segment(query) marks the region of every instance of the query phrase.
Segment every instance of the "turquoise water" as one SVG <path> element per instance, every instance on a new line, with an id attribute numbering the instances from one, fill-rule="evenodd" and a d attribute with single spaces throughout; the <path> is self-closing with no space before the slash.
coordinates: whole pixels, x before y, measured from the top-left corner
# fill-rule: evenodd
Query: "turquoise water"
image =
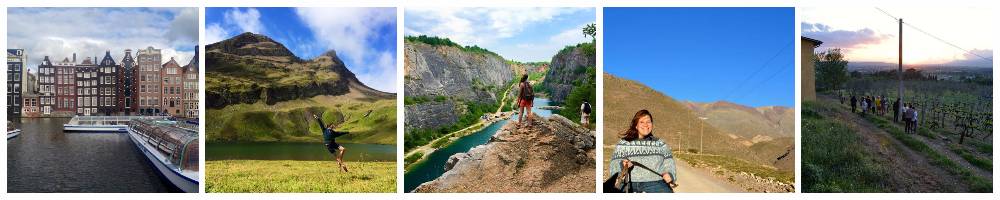
<path id="1" fill-rule="evenodd" d="M 487 143 L 492 136 L 505 124 L 511 120 L 516 121 L 518 116 L 514 115 L 511 119 L 496 122 L 479 131 L 461 138 L 442 148 L 430 154 L 424 161 L 414 164 L 404 175 L 404 191 L 410 192 L 421 184 L 435 179 L 444 173 L 444 166 L 450 156 L 459 153 L 464 153 L 474 147 Z M 540 116 L 547 117 L 553 113 L 549 110 L 538 109 L 538 107 L 548 105 L 549 101 L 548 99 L 535 98 L 532 112 Z"/>

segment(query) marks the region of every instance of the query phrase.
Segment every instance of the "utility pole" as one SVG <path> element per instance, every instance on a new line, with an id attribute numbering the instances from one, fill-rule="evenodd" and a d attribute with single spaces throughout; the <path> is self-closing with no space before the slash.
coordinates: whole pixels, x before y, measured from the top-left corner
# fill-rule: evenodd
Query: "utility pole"
<path id="1" fill-rule="evenodd" d="M 703 147 L 703 141 L 704 131 L 703 131 L 705 120 L 709 119 L 705 117 L 700 117 L 698 118 L 702 120 L 700 128 L 701 135 L 700 133 L 700 141 L 699 154 L 705 154 Z"/>
<path id="2" fill-rule="evenodd" d="M 902 81 L 903 67 L 902 59 L 903 43 L 903 37 L 902 33 L 903 23 L 903 19 L 899 17 L 899 31 L 898 38 L 899 42 L 898 55 L 898 82 L 899 80 L 898 92 L 900 104 L 898 105 L 897 112 L 897 116 L 902 116 L 904 102 L 903 97 L 903 85 Z M 898 120 L 902 117 L 895 119 Z M 898 122 L 900 121 L 895 121 Z"/>

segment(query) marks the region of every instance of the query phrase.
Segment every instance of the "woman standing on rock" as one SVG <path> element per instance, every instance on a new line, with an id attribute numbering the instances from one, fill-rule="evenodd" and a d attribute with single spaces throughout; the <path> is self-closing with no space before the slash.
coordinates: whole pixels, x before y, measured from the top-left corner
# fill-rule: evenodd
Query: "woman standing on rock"
<path id="1" fill-rule="evenodd" d="M 533 89 L 531 85 L 528 81 L 528 75 L 524 74 L 521 78 L 519 85 L 519 93 L 517 102 L 519 110 L 518 125 L 522 127 L 527 124 L 522 123 L 522 116 L 526 119 L 529 125 L 531 122 L 531 110 L 533 102 L 534 96 Z"/>
<path id="2" fill-rule="evenodd" d="M 634 116 L 628 129 L 623 133 L 619 135 L 621 139 L 615 146 L 610 162 L 610 174 L 620 173 L 619 177 L 628 176 L 628 182 L 615 183 L 617 187 L 621 187 L 627 184 L 627 191 L 641 193 L 673 193 L 672 187 L 676 182 L 676 165 L 669 146 L 663 141 L 652 134 L 653 125 L 651 113 L 646 110 L 640 110 Z M 632 169 L 633 166 L 637 166 L 642 169 Z"/>

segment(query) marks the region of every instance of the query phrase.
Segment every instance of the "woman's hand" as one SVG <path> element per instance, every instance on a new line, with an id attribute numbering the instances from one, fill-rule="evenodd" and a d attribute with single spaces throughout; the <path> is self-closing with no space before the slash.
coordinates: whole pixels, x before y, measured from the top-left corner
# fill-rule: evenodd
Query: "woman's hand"
<path id="1" fill-rule="evenodd" d="M 633 165 L 630 160 L 625 159 L 623 160 L 622 161 L 622 169 L 628 169 L 632 167 Z"/>
<path id="2" fill-rule="evenodd" d="M 662 178 L 663 178 L 665 182 L 669 183 L 673 182 L 673 180 L 669 173 L 663 173 Z"/>

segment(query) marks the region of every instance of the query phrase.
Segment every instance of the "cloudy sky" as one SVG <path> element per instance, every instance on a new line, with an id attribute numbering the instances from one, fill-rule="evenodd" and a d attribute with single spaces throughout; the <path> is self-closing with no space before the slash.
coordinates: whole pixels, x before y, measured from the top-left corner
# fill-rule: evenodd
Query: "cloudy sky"
<path id="1" fill-rule="evenodd" d="M 595 23 L 596 16 L 594 8 L 553 8 L 549 7 L 527 8 L 487 8 L 438 7 L 434 8 L 405 8 L 405 15 L 406 20 L 404 33 L 409 36 L 427 35 L 431 36 L 446 37 L 459 44 L 468 46 L 477 45 L 499 54 L 505 58 L 520 61 L 548 61 L 561 49 L 568 45 L 573 45 L 592 40 L 583 35 L 581 30 L 586 24 Z"/>
<path id="2" fill-rule="evenodd" d="M 975 54 L 992 59 L 994 39 L 997 34 L 996 17 L 988 7 L 883 7 L 882 9 L 897 18 L 903 18 L 904 22 L 916 27 L 904 26 L 903 31 L 904 54 L 903 59 L 904 64 L 946 64 L 985 67 L 992 67 L 992 62 L 978 57 L 940 41 L 919 31 L 925 31 Z M 802 35 L 824 41 L 820 49 L 838 48 L 845 49 L 849 61 L 870 61 L 896 63 L 898 54 L 898 22 L 873 7 L 837 7 L 833 8 L 806 8 L 800 9 L 802 20 Z"/>
<path id="3" fill-rule="evenodd" d="M 64 58 L 71 58 L 73 53 L 77 54 L 77 61 L 81 62 L 85 56 L 103 58 L 106 51 L 110 51 L 116 62 L 120 62 L 126 49 L 139 49 L 151 46 L 162 49 L 164 63 L 172 56 L 182 65 L 188 63 L 194 55 L 194 49 L 198 42 L 198 8 L 192 8 L 15 8 L 8 8 L 7 27 L 7 47 L 14 49 L 25 49 L 29 59 L 28 65 L 33 72 L 37 71 L 37 66 L 46 55 L 53 61 L 60 61 Z"/>
<path id="4" fill-rule="evenodd" d="M 266 35 L 283 44 L 299 57 L 305 59 L 312 59 L 330 50 L 335 50 L 339 56 L 360 81 L 373 88 L 388 92 L 396 92 L 395 84 L 396 76 L 396 8 L 206 8 L 206 41 L 210 44 L 247 32 L 251 32 Z"/>

